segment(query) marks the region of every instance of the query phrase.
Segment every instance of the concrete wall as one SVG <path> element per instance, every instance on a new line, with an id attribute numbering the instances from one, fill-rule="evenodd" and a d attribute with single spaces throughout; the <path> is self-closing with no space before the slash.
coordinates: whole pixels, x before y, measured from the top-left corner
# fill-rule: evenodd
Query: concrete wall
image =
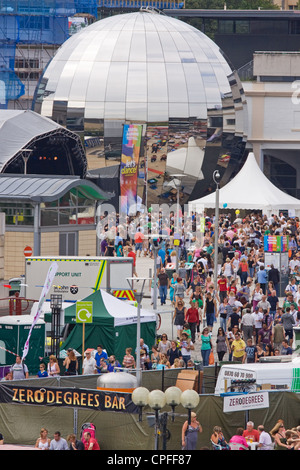
<path id="1" fill-rule="evenodd" d="M 0 235 L 0 279 L 8 280 L 10 278 L 19 276 L 25 273 L 25 262 L 24 249 L 27 245 L 33 248 L 33 232 L 24 232 L 18 231 L 14 232 L 10 231 L 6 231 L 5 235 Z M 96 256 L 96 230 L 84 230 L 78 232 L 78 256 L 84 256 L 88 254 L 92 256 Z M 41 248 L 40 252 L 41 256 L 59 256 L 59 232 L 41 232 Z"/>
<path id="2" fill-rule="evenodd" d="M 33 232 L 10 232 L 6 231 L 5 235 L 4 258 L 4 279 L 7 280 L 13 277 L 17 277 L 25 273 L 25 262 L 24 249 L 27 245 L 33 248 Z"/>
<path id="3" fill-rule="evenodd" d="M 287 77 L 292 76 L 300 76 L 300 52 L 263 52 L 261 53 L 254 53 L 253 56 L 254 61 L 253 68 L 253 72 L 256 77 L 262 76 L 283 76 Z"/>

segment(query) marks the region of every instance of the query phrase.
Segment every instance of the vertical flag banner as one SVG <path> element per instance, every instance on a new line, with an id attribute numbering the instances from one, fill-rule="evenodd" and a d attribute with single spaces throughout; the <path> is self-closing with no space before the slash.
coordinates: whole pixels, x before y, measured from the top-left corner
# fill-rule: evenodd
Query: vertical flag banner
<path id="1" fill-rule="evenodd" d="M 123 131 L 122 151 L 120 169 L 120 185 L 121 207 L 121 212 L 128 214 L 130 206 L 136 206 L 137 202 L 137 183 L 139 159 L 141 146 L 142 125 L 130 124 L 125 124 Z"/>
<path id="2" fill-rule="evenodd" d="M 40 297 L 36 314 L 35 314 L 24 348 L 23 353 L 22 360 L 24 360 L 29 350 L 29 344 L 32 331 L 38 320 L 40 316 L 42 310 L 42 306 L 52 285 L 54 278 L 58 268 L 58 264 L 55 262 L 53 262 L 50 267 L 48 271 L 44 286 L 43 287 Z"/>

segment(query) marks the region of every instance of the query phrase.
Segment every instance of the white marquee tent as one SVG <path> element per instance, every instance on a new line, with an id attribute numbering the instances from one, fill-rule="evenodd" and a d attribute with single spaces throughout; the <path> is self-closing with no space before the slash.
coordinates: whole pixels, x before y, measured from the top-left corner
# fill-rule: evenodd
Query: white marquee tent
<path id="1" fill-rule="evenodd" d="M 236 176 L 219 191 L 219 204 L 221 209 L 227 203 L 226 209 L 239 209 L 262 210 L 263 213 L 268 215 L 272 213 L 276 213 L 280 210 L 295 210 L 295 215 L 300 214 L 300 201 L 277 188 L 264 174 L 259 167 L 253 153 L 249 153 L 246 161 L 242 168 Z M 189 209 L 200 212 L 205 208 L 215 208 L 215 200 L 216 194 L 215 192 L 199 199 L 189 202 Z"/>

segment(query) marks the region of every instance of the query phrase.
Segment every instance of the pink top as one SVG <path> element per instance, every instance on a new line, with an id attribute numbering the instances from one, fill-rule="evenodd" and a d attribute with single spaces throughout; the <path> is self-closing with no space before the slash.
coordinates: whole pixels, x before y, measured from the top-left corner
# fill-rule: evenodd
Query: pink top
<path id="1" fill-rule="evenodd" d="M 243 436 L 237 435 L 236 435 L 232 437 L 229 442 L 240 444 L 246 447 L 248 447 L 248 444 L 246 440 Z M 242 448 L 238 450 L 243 450 Z"/>

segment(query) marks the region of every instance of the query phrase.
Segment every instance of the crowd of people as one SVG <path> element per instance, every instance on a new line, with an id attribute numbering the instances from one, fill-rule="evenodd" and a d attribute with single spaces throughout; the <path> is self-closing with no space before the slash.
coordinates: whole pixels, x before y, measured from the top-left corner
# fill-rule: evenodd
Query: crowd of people
<path id="1" fill-rule="evenodd" d="M 262 355 L 274 355 L 291 354 L 294 336 L 293 327 L 300 324 L 300 230 L 298 218 L 289 217 L 282 214 L 269 217 L 256 214 L 250 214 L 241 219 L 237 210 L 233 221 L 230 214 L 221 214 L 218 229 L 218 266 L 214 267 L 215 255 L 215 218 L 206 216 L 200 232 L 199 219 L 195 213 L 184 214 L 180 212 L 178 221 L 176 212 L 171 212 L 166 217 L 162 211 L 154 212 L 150 211 L 137 217 L 127 217 L 126 222 L 106 216 L 102 231 L 101 254 L 109 256 L 133 256 L 136 276 L 136 258 L 142 256 L 155 257 L 156 279 L 157 287 L 154 278 L 151 285 L 151 295 L 152 303 L 159 301 L 163 306 L 168 300 L 174 309 L 174 324 L 177 330 L 177 345 L 187 344 L 185 330 L 191 330 L 188 334 L 188 348 L 183 349 L 183 359 L 191 360 L 191 355 L 196 341 L 201 341 L 201 353 L 204 366 L 216 360 L 221 361 L 227 352 L 229 360 L 245 362 L 257 362 Z M 289 266 L 280 267 L 281 271 L 274 265 L 266 266 L 264 258 L 264 236 L 288 236 Z M 289 280 L 284 293 L 279 292 L 281 273 L 289 274 Z M 216 320 L 220 326 L 218 330 L 215 351 L 210 339 Z M 179 245 L 176 250 L 173 243 L 177 232 L 181 235 L 179 239 Z M 218 273 L 217 289 L 215 289 L 214 274 Z"/>
<path id="2" fill-rule="evenodd" d="M 154 278 L 150 287 L 152 304 L 155 293 L 162 306 L 168 302 L 174 311 L 173 322 L 176 329 L 176 337 L 167 340 L 168 347 L 164 347 L 166 334 L 159 335 L 156 344 L 141 348 L 141 369 L 174 367 L 192 365 L 196 343 L 200 348 L 202 361 L 204 366 L 226 359 L 246 363 L 259 361 L 262 356 L 293 354 L 294 327 L 300 325 L 300 231 L 299 219 L 273 215 L 269 217 L 251 214 L 241 218 L 236 214 L 235 220 L 231 221 L 230 214 L 221 214 L 219 221 L 217 267 L 214 266 L 215 228 L 215 218 L 206 216 L 201 237 L 194 236 L 198 233 L 197 215 L 192 213 L 186 218 L 181 213 L 180 224 L 182 234 L 176 251 L 173 244 L 177 223 L 176 214 L 171 213 L 169 219 L 164 218 L 164 214 L 150 212 L 139 217 L 128 218 L 126 227 L 114 219 L 115 226 L 106 216 L 107 224 L 103 226 L 101 253 L 106 256 L 131 256 L 134 260 L 134 268 L 136 276 L 136 258 L 142 256 L 155 257 L 157 289 L 154 289 Z M 280 271 L 273 265 L 266 267 L 264 257 L 264 235 L 284 235 L 289 237 L 289 264 L 285 267 L 288 272 L 289 280 L 283 293 L 279 293 Z M 127 349 L 122 357 L 106 357 L 96 364 L 92 353 L 87 349 L 83 362 L 82 374 L 111 371 L 116 367 L 136 368 L 135 353 Z M 51 356 L 48 366 L 42 363 L 37 376 L 54 376 L 60 373 L 57 359 Z M 71 349 L 64 364 L 67 376 L 78 373 L 78 362 Z M 15 378 L 27 377 L 26 366 L 17 361 L 10 371 Z M 157 235 L 147 236 L 149 226 Z M 213 345 L 212 336 L 215 324 L 217 328 Z M 213 278 L 217 271 L 217 288 Z"/>
<path id="3" fill-rule="evenodd" d="M 133 258 L 134 273 L 137 277 L 137 258 L 143 256 L 153 257 L 156 272 L 150 287 L 152 302 L 160 301 L 161 305 L 169 304 L 173 310 L 173 323 L 176 330 L 176 337 L 169 339 L 166 333 L 159 335 L 155 344 L 147 346 L 141 338 L 140 347 L 140 365 L 143 370 L 154 369 L 193 367 L 193 353 L 197 344 L 200 349 L 203 366 L 226 360 L 244 363 L 258 362 L 262 356 L 293 355 L 294 333 L 293 327 L 300 326 L 300 227 L 299 219 L 273 215 L 269 217 L 252 214 L 232 220 L 229 214 L 220 215 L 218 238 L 217 266 L 214 265 L 215 255 L 215 217 L 205 217 L 204 230 L 200 238 L 194 235 L 198 230 L 196 214 L 189 215 L 187 223 L 182 214 L 180 225 L 184 232 L 175 251 L 173 242 L 176 231 L 176 218 L 174 214 L 169 227 L 161 214 L 154 215 L 149 211 L 146 223 L 128 221 L 132 226 L 131 232 L 120 225 L 107 223 L 101 243 L 101 255 L 106 256 L 128 256 Z M 214 426 L 210 444 L 214 450 L 231 449 L 235 443 L 246 449 L 254 442 L 257 449 L 300 449 L 300 427 L 286 430 L 282 422 L 268 433 L 261 424 L 256 431 L 249 422 L 246 430 L 240 428 L 226 442 L 221 428 Z M 101 344 L 94 350 L 86 349 L 82 365 L 82 375 L 112 372 L 116 370 L 136 368 L 136 352 L 127 347 L 122 357 L 109 356 Z M 285 269 L 289 279 L 283 293 L 280 287 L 281 272 L 273 265 L 265 266 L 264 239 L 266 235 L 281 235 L 289 237 L 288 254 L 289 262 Z M 58 431 L 51 442 L 46 436 L 38 438 L 36 446 L 41 447 L 74 449 L 81 445 L 74 435 L 65 440 Z M 197 434 L 203 430 L 195 414 L 190 423 L 185 422 L 182 431 L 182 447 L 186 449 L 194 448 L 197 442 Z M 57 357 L 50 356 L 48 364 L 41 362 L 37 377 L 57 376 L 61 374 Z M 28 369 L 18 356 L 5 380 L 28 378 Z M 65 376 L 78 374 L 78 360 L 71 347 L 63 364 Z M 156 227 L 157 236 L 148 237 L 145 233 L 148 227 Z M 217 272 L 217 284 L 213 279 Z M 157 289 L 153 289 L 156 278 Z M 93 450 L 98 446 L 94 443 Z"/>

